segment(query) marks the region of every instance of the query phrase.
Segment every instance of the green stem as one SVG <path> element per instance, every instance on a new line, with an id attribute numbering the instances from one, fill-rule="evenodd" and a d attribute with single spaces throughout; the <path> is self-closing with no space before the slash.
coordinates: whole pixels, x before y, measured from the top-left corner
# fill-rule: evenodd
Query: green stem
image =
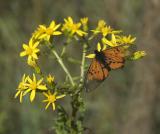
<path id="1" fill-rule="evenodd" d="M 70 81 L 70 82 L 72 85 L 73 87 L 75 85 L 71 75 L 66 67 L 63 62 L 61 58 L 53 48 L 52 50 L 51 50 L 53 54 L 54 54 L 58 61 L 61 66 L 68 77 Z"/>
<path id="2" fill-rule="evenodd" d="M 82 96 L 82 92 L 81 92 L 79 93 L 78 93 L 73 96 L 72 96 L 71 100 L 72 98 L 71 104 L 72 108 L 71 123 L 71 127 L 74 132 L 77 132 L 74 134 L 82 134 L 83 130 L 84 132 L 84 127 L 83 123 L 84 119 L 85 108 L 84 101 Z"/>
<path id="3" fill-rule="evenodd" d="M 84 108 L 84 104 L 81 94 L 82 88 L 84 83 L 85 71 L 85 60 L 87 45 L 85 41 L 83 45 L 83 50 L 81 62 L 80 71 L 80 81 L 78 89 L 75 93 L 71 98 L 72 114 L 71 126 L 74 133 L 75 131 L 76 133 L 76 134 L 80 133 L 78 134 L 82 133 L 82 132 L 84 128 L 83 129 L 84 110 L 85 112 Z M 83 111 L 81 111 L 82 109 L 83 107 Z"/>
<path id="4" fill-rule="evenodd" d="M 72 95 L 71 101 L 72 99 L 71 104 L 72 108 L 71 121 L 71 125 L 72 131 L 76 131 L 75 132 L 77 131 L 76 120 L 76 119 L 78 108 L 76 105 L 77 103 L 77 97 L 78 99 L 77 94 L 73 96 Z"/>
<path id="5" fill-rule="evenodd" d="M 81 77 L 80 82 L 80 86 L 79 84 L 80 88 L 83 84 L 84 80 L 85 75 L 84 77 L 85 69 L 85 61 L 86 53 L 87 45 L 85 42 L 83 45 L 83 51 L 82 55 L 81 68 L 80 66 L 81 70 L 80 77 Z"/>

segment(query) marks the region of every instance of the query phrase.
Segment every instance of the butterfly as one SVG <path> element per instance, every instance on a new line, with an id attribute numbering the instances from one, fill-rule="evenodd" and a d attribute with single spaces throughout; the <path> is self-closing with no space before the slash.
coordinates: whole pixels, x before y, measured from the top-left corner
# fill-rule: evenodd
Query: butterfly
<path id="1" fill-rule="evenodd" d="M 101 50 L 101 48 L 94 51 L 94 58 L 93 58 L 86 75 L 85 80 L 85 84 L 84 84 L 86 91 L 89 91 L 98 87 L 98 85 L 108 77 L 109 73 L 109 71 L 121 68 L 124 66 L 125 60 L 124 48 L 121 46 L 116 46 L 118 47 L 114 47 L 103 50 Z"/>

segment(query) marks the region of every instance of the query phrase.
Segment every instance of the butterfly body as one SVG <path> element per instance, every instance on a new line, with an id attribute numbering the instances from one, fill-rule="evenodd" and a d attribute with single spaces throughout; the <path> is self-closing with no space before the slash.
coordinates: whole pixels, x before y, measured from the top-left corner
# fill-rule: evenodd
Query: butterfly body
<path id="1" fill-rule="evenodd" d="M 108 78 L 109 72 L 110 71 L 115 69 L 122 68 L 124 65 L 125 60 L 124 57 L 124 53 L 122 48 L 114 47 L 116 48 L 111 48 L 101 51 L 96 50 L 94 51 L 95 57 L 92 61 L 90 66 L 88 70 L 86 75 L 85 86 L 87 90 L 92 90 L 92 89 L 97 87 L 100 83 L 106 79 L 107 76 Z"/>
<path id="2" fill-rule="evenodd" d="M 110 67 L 108 65 L 106 61 L 107 61 L 107 57 L 105 55 L 103 51 L 100 51 L 100 52 L 96 50 L 94 51 L 95 55 L 95 59 L 99 62 L 104 65 L 104 67 L 108 69 L 110 72 Z"/>

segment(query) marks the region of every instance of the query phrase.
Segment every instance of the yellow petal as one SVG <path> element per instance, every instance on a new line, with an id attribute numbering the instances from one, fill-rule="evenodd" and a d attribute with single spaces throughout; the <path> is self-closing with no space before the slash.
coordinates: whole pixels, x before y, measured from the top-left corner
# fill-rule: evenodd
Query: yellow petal
<path id="1" fill-rule="evenodd" d="M 20 93 L 20 91 L 17 91 L 17 92 L 14 97 L 15 98 L 17 98 Z"/>
<path id="2" fill-rule="evenodd" d="M 101 50 L 101 46 L 99 42 L 97 45 L 97 49 L 99 53 Z"/>
<path id="3" fill-rule="evenodd" d="M 34 73 L 33 74 L 33 81 L 36 82 L 36 77 Z"/>
<path id="4" fill-rule="evenodd" d="M 36 48 L 39 44 L 39 42 L 35 42 L 33 46 L 33 48 Z"/>
<path id="5" fill-rule="evenodd" d="M 52 103 L 52 108 L 54 112 L 55 109 L 55 105 L 56 104 Z"/>
<path id="6" fill-rule="evenodd" d="M 49 107 L 50 103 L 49 101 L 45 108 L 46 109 Z"/>
<path id="7" fill-rule="evenodd" d="M 76 32 L 79 36 L 83 36 L 85 33 L 81 30 L 77 30 Z"/>
<path id="8" fill-rule="evenodd" d="M 29 47 L 32 47 L 33 46 L 33 42 L 32 37 L 29 41 Z"/>
<path id="9" fill-rule="evenodd" d="M 132 44 L 136 39 L 136 37 L 135 37 L 131 39 Z"/>
<path id="10" fill-rule="evenodd" d="M 52 95 L 56 96 L 57 94 L 57 92 L 56 92 Z M 49 90 L 49 92 L 51 96 L 51 92 Z"/>
<path id="11" fill-rule="evenodd" d="M 43 95 L 47 97 L 49 97 L 49 95 L 48 94 L 44 92 Z"/>
<path id="12" fill-rule="evenodd" d="M 33 89 L 31 89 L 30 88 L 26 90 L 23 94 L 23 97 L 25 95 Z"/>
<path id="13" fill-rule="evenodd" d="M 37 85 L 40 85 L 43 80 L 43 78 L 41 78 L 37 83 Z"/>
<path id="14" fill-rule="evenodd" d="M 51 22 L 49 27 L 52 28 L 56 27 L 55 26 L 55 21 L 53 21 Z"/>
<path id="15" fill-rule="evenodd" d="M 69 15 L 68 20 L 71 24 L 73 24 L 73 20 Z"/>
<path id="16" fill-rule="evenodd" d="M 116 39 L 114 34 L 113 33 L 111 39 L 112 37 L 112 41 L 115 45 L 116 43 Z"/>
<path id="17" fill-rule="evenodd" d="M 102 51 L 106 50 L 107 46 L 104 44 L 103 43 L 103 47 Z"/>
<path id="18" fill-rule="evenodd" d="M 48 34 L 43 34 L 38 38 L 41 39 L 45 39 L 47 35 Z"/>
<path id="19" fill-rule="evenodd" d="M 53 35 L 59 35 L 63 34 L 59 31 L 55 31 L 54 33 L 53 31 Z"/>
<path id="20" fill-rule="evenodd" d="M 44 25 L 39 25 L 40 28 L 45 31 L 46 30 L 46 26 Z"/>
<path id="21" fill-rule="evenodd" d="M 20 57 L 26 56 L 27 55 L 26 51 L 24 51 L 20 53 Z"/>
<path id="22" fill-rule="evenodd" d="M 67 95 L 60 95 L 55 98 L 58 99 L 65 97 Z"/>
<path id="23" fill-rule="evenodd" d="M 73 30 L 71 31 L 71 35 L 72 35 L 77 31 Z"/>
<path id="24" fill-rule="evenodd" d="M 37 49 L 34 49 L 35 54 L 36 53 L 40 51 L 40 50 L 36 48 Z"/>
<path id="25" fill-rule="evenodd" d="M 37 54 L 33 53 L 32 56 L 34 59 L 38 59 L 38 58 Z"/>
<path id="26" fill-rule="evenodd" d="M 44 85 L 39 85 L 37 88 L 41 90 L 47 90 L 47 87 Z"/>
<path id="27" fill-rule="evenodd" d="M 28 83 L 32 83 L 32 80 L 28 75 L 27 80 L 30 82 Z"/>
<path id="28" fill-rule="evenodd" d="M 32 90 L 30 96 L 30 101 L 32 102 L 34 100 L 36 92 L 36 90 Z"/>
<path id="29" fill-rule="evenodd" d="M 23 48 L 26 50 L 28 47 L 28 45 L 27 44 L 23 44 Z"/>
<path id="30" fill-rule="evenodd" d="M 48 102 L 48 100 L 44 100 L 41 102 Z"/>
<path id="31" fill-rule="evenodd" d="M 112 31 L 113 34 L 117 34 L 123 32 L 122 30 L 115 30 L 117 31 Z"/>
<path id="32" fill-rule="evenodd" d="M 25 74 L 23 74 L 22 81 L 24 82 L 26 78 L 25 79 Z"/>
<path id="33" fill-rule="evenodd" d="M 84 57 L 88 58 L 95 58 L 96 55 L 94 54 L 90 54 Z"/>
<path id="34" fill-rule="evenodd" d="M 103 43 L 112 47 L 114 46 L 113 43 L 105 38 L 102 38 L 102 41 Z"/>
<path id="35" fill-rule="evenodd" d="M 59 28 L 61 24 L 59 24 L 57 25 L 53 28 L 54 31 Z"/>
<path id="36" fill-rule="evenodd" d="M 20 96 L 20 103 L 22 103 L 22 101 L 23 93 L 21 91 Z"/>

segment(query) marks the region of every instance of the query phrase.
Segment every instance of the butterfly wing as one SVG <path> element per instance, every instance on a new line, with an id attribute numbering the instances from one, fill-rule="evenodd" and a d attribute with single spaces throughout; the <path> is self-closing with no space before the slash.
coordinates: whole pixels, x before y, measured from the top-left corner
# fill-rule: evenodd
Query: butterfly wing
<path id="1" fill-rule="evenodd" d="M 108 75 L 110 70 L 111 69 L 115 69 L 122 68 L 124 66 L 125 58 L 124 49 L 121 47 L 115 47 L 113 48 L 107 49 L 103 51 L 102 52 L 104 56 L 105 62 L 104 60 L 104 64 L 103 64 L 99 61 L 97 59 L 93 59 L 87 73 L 85 83 L 85 87 L 87 91 L 94 89 L 96 89 Z"/>
<path id="2" fill-rule="evenodd" d="M 85 87 L 87 91 L 94 89 L 107 77 L 109 73 L 109 70 L 101 63 L 97 60 L 95 59 L 93 59 L 86 75 L 85 83 Z"/>
<path id="3" fill-rule="evenodd" d="M 123 58 L 125 57 L 124 53 L 124 49 L 121 47 L 116 47 L 108 49 L 107 49 L 103 51 L 104 54 L 106 58 L 106 64 L 112 69 L 116 69 L 120 68 L 124 66 L 125 59 Z"/>

